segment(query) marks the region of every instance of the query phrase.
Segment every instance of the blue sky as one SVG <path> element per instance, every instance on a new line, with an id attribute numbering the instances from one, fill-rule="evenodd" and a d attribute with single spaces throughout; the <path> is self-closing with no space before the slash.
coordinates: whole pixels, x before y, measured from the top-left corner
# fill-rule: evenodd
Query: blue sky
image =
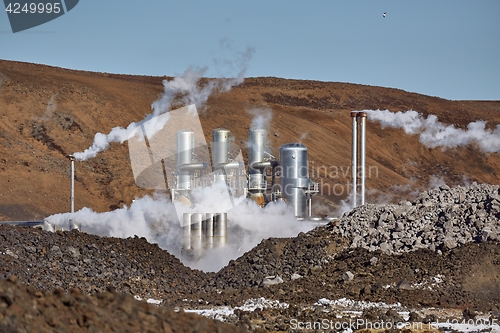
<path id="1" fill-rule="evenodd" d="M 189 1 L 150 0 L 138 1 L 110 0 L 80 0 L 79 4 L 70 12 L 50 22 L 23 32 L 12 34 L 6 12 L 0 12 L 0 59 L 16 60 L 91 71 L 147 75 L 174 75 L 183 73 L 190 66 L 209 67 L 206 75 L 211 77 L 237 75 L 239 54 L 251 46 L 255 51 L 248 63 L 247 77 L 265 76 L 355 83 L 396 88 L 449 99 L 473 99 L 500 100 L 500 0 L 462 1 L 458 0 L 380 1 L 271 1 Z"/>

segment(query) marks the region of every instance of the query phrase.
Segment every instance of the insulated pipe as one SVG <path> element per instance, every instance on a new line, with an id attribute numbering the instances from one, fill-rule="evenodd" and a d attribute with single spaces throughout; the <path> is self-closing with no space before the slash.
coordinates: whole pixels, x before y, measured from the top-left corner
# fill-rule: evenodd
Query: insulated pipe
<path id="1" fill-rule="evenodd" d="M 183 231 L 183 249 L 186 250 L 190 250 L 191 248 L 191 213 L 183 213 L 183 219 L 182 223 Z"/>
<path id="2" fill-rule="evenodd" d="M 360 117 L 360 182 L 361 187 L 360 191 L 361 201 L 361 205 L 365 205 L 365 192 L 366 170 L 366 122 L 367 112 L 359 112 L 357 117 Z"/>
<path id="3" fill-rule="evenodd" d="M 183 164 L 179 166 L 178 165 L 178 170 L 181 171 L 193 171 L 205 169 L 207 168 L 207 164 L 202 162 L 203 163 L 199 163 Z"/>
<path id="4" fill-rule="evenodd" d="M 352 120 L 352 171 L 351 169 L 352 175 L 352 182 L 353 204 L 354 209 L 357 205 L 357 112 L 353 111 L 350 113 Z"/>
<path id="5" fill-rule="evenodd" d="M 222 163 L 218 164 L 214 166 L 214 169 L 221 169 L 225 170 L 230 169 L 238 169 L 243 167 L 243 165 L 241 162 L 235 161 L 230 161 L 232 162 Z"/>
<path id="6" fill-rule="evenodd" d="M 264 161 L 260 162 L 255 162 L 250 165 L 250 169 L 253 170 L 262 170 L 268 167 L 271 167 L 272 165 L 271 161 Z"/>

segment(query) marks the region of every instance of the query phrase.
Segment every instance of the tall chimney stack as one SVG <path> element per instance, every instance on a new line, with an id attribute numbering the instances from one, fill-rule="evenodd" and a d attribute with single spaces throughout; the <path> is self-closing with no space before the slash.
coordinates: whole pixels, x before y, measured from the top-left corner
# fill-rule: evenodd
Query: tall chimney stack
<path id="1" fill-rule="evenodd" d="M 360 204 L 365 205 L 366 187 L 366 121 L 367 113 L 362 111 L 353 111 L 350 113 L 352 120 L 352 173 L 353 199 L 353 208 L 357 207 L 358 203 L 358 166 L 359 168 L 360 196 Z M 359 135 L 359 166 L 358 165 L 358 123 L 360 128 Z"/>
<path id="2" fill-rule="evenodd" d="M 357 135 L 357 116 L 358 112 L 354 111 L 350 113 L 352 120 L 352 168 L 351 172 L 352 176 L 352 183 L 353 203 L 353 208 L 357 207 Z"/>

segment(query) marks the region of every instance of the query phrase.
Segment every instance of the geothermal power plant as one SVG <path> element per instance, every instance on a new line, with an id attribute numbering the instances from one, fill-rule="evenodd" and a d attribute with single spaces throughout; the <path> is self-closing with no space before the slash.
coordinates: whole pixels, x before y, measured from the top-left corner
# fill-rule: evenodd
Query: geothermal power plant
<path id="1" fill-rule="evenodd" d="M 174 180 L 169 185 L 171 200 L 178 207 L 192 208 L 197 205 L 192 193 L 197 189 L 215 185 L 220 185 L 227 190 L 232 207 L 236 198 L 248 198 L 262 208 L 271 202 L 284 201 L 290 208 L 298 221 L 320 223 L 327 223 L 335 218 L 330 216 L 322 218 L 313 214 L 312 205 L 313 196 L 320 192 L 318 184 L 309 178 L 308 148 L 301 143 L 295 142 L 282 145 L 279 150 L 279 159 L 268 152 L 267 130 L 259 128 L 249 130 L 247 147 L 248 151 L 248 163 L 245 167 L 241 153 L 230 146 L 234 140 L 229 129 L 217 128 L 212 131 L 211 156 L 199 151 L 199 146 L 195 141 L 195 132 L 190 129 L 179 129 L 176 134 L 174 170 L 168 178 Z M 224 211 L 191 211 L 179 214 L 180 226 L 182 230 L 182 254 L 185 258 L 194 259 L 202 257 L 206 250 L 225 246 L 228 241 L 228 214 Z M 351 198 L 353 207 L 365 204 L 366 142 L 366 112 L 354 111 L 350 113 L 352 120 L 352 187 Z M 70 213 L 74 213 L 75 192 L 74 188 L 75 160 L 74 156 L 69 156 L 71 167 Z M 80 229 L 79 222 L 69 219 L 68 229 Z M 54 226 L 45 221 L 45 229 L 54 230 Z M 163 166 L 165 175 L 168 174 Z"/>
<path id="2" fill-rule="evenodd" d="M 231 133 L 228 129 L 220 128 L 212 130 L 211 156 L 213 168 L 213 173 L 206 172 L 209 161 L 196 160 L 194 132 L 190 130 L 178 130 L 177 135 L 177 144 L 175 184 L 171 190 L 172 201 L 190 205 L 192 200 L 191 191 L 197 187 L 221 183 L 227 187 L 231 199 L 242 195 L 252 200 L 258 205 L 262 207 L 273 201 L 281 200 L 289 203 L 297 219 L 302 220 L 312 218 L 312 196 L 318 192 L 318 184 L 313 182 L 308 176 L 308 152 L 306 147 L 299 143 L 289 143 L 281 146 L 279 160 L 266 151 L 267 143 L 267 131 L 263 129 L 250 129 L 248 140 L 248 170 L 245 170 L 244 162 L 236 160 L 231 155 L 230 145 L 232 140 Z M 204 250 L 226 245 L 227 231 L 227 212 L 208 212 L 183 213 L 182 220 L 183 236 L 183 252 L 196 257 L 200 256 Z M 275 181 L 279 176 L 280 184 Z"/>
<path id="3" fill-rule="evenodd" d="M 248 136 L 248 160 L 247 171 L 242 160 L 231 155 L 231 146 L 232 138 L 230 130 L 222 128 L 212 130 L 211 158 L 213 167 L 211 174 L 207 171 L 211 161 L 198 159 L 195 152 L 195 135 L 193 130 L 179 130 L 176 137 L 177 141 L 176 167 L 174 186 L 170 189 L 172 201 L 182 203 L 188 206 L 193 205 L 191 192 L 198 187 L 204 187 L 219 183 L 225 184 L 231 199 L 243 196 L 255 202 L 259 207 L 264 207 L 271 202 L 284 201 L 290 206 L 296 219 L 300 221 L 321 221 L 322 219 L 313 215 L 312 206 L 313 196 L 319 192 L 318 184 L 309 178 L 308 165 L 308 148 L 300 143 L 287 143 L 279 148 L 279 159 L 267 152 L 267 129 L 250 129 Z M 205 212 L 183 213 L 181 223 L 183 230 L 183 253 L 190 257 L 200 257 L 204 250 L 224 246 L 227 241 L 227 213 L 214 211 Z M 357 206 L 357 170 L 360 169 L 360 203 L 365 204 L 365 194 L 366 112 L 352 112 L 353 128 L 352 172 L 353 182 L 353 204 Z M 359 152 L 359 166 L 357 165 L 358 155 L 358 142 L 360 146 Z M 331 221 L 332 217 L 325 217 L 324 221 Z M 360 137 L 358 141 L 358 126 Z"/>

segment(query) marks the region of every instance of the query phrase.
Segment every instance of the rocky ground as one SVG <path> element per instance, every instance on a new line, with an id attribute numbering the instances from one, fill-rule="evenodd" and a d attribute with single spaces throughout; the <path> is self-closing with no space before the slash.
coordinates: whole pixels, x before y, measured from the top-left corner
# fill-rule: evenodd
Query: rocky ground
<path id="1" fill-rule="evenodd" d="M 6 280 L 0 281 L 0 332 L 239 332 L 247 331 L 241 327 L 239 328 L 214 320 L 205 318 L 192 314 L 174 311 L 166 307 L 159 307 L 143 302 L 138 302 L 130 295 L 115 292 L 111 289 L 105 292 L 98 293 L 91 297 L 82 293 L 76 288 L 69 293 L 57 288 L 52 292 L 42 291 L 31 286 L 25 286 L 13 275 Z"/>
<path id="2" fill-rule="evenodd" d="M 207 273 L 187 268 L 178 259 L 142 238 L 104 238 L 76 231 L 51 233 L 40 229 L 0 226 L 0 278 L 6 279 L 0 286 L 0 328 L 22 328 L 29 333 L 34 326 L 49 331 L 60 328 L 68 331 L 89 330 L 93 324 L 98 331 L 107 331 L 111 328 L 157 332 L 179 331 L 180 323 L 200 322 L 189 327 L 190 331 L 213 331 L 217 329 L 237 329 L 181 312 L 195 310 L 199 313 L 231 323 L 242 329 L 272 331 L 301 331 L 297 322 L 306 323 L 323 319 L 341 324 L 347 318 L 389 322 L 434 322 L 451 318 L 455 320 L 498 320 L 500 303 L 500 245 L 498 237 L 500 195 L 498 186 L 474 183 L 469 187 L 450 188 L 445 186 L 423 193 L 414 201 L 403 201 L 396 205 L 366 205 L 349 212 L 339 220 L 293 238 L 267 239 L 216 273 Z M 118 309 L 122 303 L 130 305 L 130 310 Z M 56 319 L 50 315 L 56 308 L 59 314 Z M 147 302 L 161 304 L 156 308 Z M 133 315 L 124 315 L 133 310 Z"/>

